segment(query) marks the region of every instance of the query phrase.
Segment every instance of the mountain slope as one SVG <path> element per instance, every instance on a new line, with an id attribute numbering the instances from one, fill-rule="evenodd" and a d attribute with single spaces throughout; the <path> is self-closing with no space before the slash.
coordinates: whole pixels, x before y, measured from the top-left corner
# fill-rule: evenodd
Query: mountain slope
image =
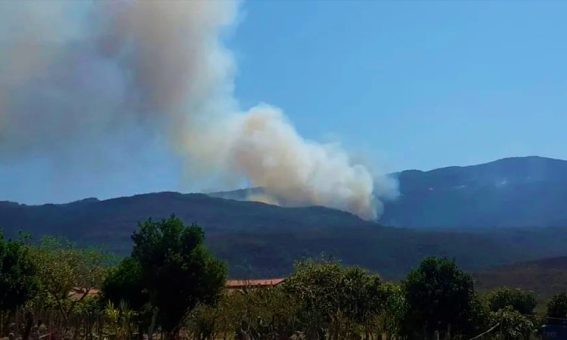
<path id="1" fill-rule="evenodd" d="M 452 167 L 425 172 L 407 171 L 399 173 L 401 196 L 398 200 L 387 204 L 381 223 L 400 227 L 384 227 L 376 223 L 362 220 L 351 214 L 321 207 L 285 208 L 255 202 L 237 201 L 248 195 L 261 192 L 259 188 L 208 195 L 167 192 L 104 200 L 88 199 L 66 204 L 32 206 L 0 201 L 0 225 L 12 237 L 20 230 L 31 232 L 36 237 L 47 234 L 63 236 L 82 244 L 101 245 L 119 254 L 126 254 L 131 246 L 130 236 L 139 222 L 149 218 L 160 219 L 175 214 L 187 223 L 197 223 L 204 227 L 209 245 L 215 253 L 228 262 L 233 276 L 266 276 L 287 274 L 297 259 L 325 254 L 342 259 L 345 263 L 362 265 L 391 278 L 399 278 L 424 257 L 433 255 L 453 257 L 466 269 L 479 270 L 493 266 L 545 257 L 567 256 L 567 219 L 567 162 L 537 157 L 507 159 L 471 167 Z M 432 227 L 443 228 L 436 231 L 423 229 Z"/>
<path id="2" fill-rule="evenodd" d="M 464 167 L 451 167 L 424 172 L 414 170 L 402 172 L 398 174 L 401 195 L 396 201 L 386 203 L 385 212 L 380 221 L 382 224 L 418 228 L 524 227 L 533 226 L 562 226 L 567 219 L 567 161 L 536 157 L 525 157 L 521 158 L 510 158 L 480 165 Z"/>
<path id="3" fill-rule="evenodd" d="M 374 223 L 363 221 L 351 214 L 321 207 L 285 208 L 254 202 L 247 202 L 215 198 L 202 194 L 183 194 L 172 192 L 164 192 L 103 200 L 90 199 L 64 204 L 51 204 L 32 206 L 0 201 L 0 224 L 7 232 L 12 234 L 19 230 L 25 230 L 37 235 L 57 233 L 81 241 L 103 240 L 108 236 L 113 239 L 122 238 L 127 240 L 139 221 L 149 218 L 162 219 L 174 214 L 188 223 L 198 223 L 206 226 L 208 232 L 223 231 L 254 231 L 278 229 L 290 230 L 321 227 L 328 228 L 338 227 L 347 228 L 352 226 L 375 225 Z"/>
<path id="4" fill-rule="evenodd" d="M 131 246 L 130 235 L 136 228 L 137 222 L 150 218 L 159 219 L 175 214 L 187 223 L 195 222 L 204 227 L 209 245 L 216 254 L 228 262 L 232 276 L 244 277 L 285 275 L 291 271 L 294 261 L 305 257 L 316 257 L 323 253 L 342 260 L 346 263 L 360 265 L 376 271 L 389 278 L 399 278 L 426 256 L 446 256 L 454 258 L 466 269 L 476 270 L 502 264 L 548 256 L 566 255 L 567 229 L 535 229 L 521 232 L 517 230 L 481 231 L 474 233 L 439 231 L 420 231 L 402 228 L 384 227 L 372 222 L 364 221 L 351 214 L 321 207 L 285 208 L 259 203 L 222 199 L 200 194 L 183 194 L 167 192 L 104 200 L 89 199 L 67 204 L 30 206 L 0 201 L 0 225 L 12 236 L 19 230 L 31 232 L 36 238 L 45 234 L 64 236 L 82 244 L 100 245 L 119 254 L 126 254 Z"/>
<path id="5" fill-rule="evenodd" d="M 550 297 L 555 294 L 567 291 L 567 256 L 560 257 L 546 258 L 534 261 L 524 262 L 492 268 L 474 274 L 477 287 L 482 290 L 486 290 L 503 286 L 514 287 L 535 292 L 541 298 L 545 299 Z"/>
<path id="6" fill-rule="evenodd" d="M 392 201 L 386 201 L 384 212 L 379 221 L 383 225 L 417 228 L 430 228 L 453 229 L 495 227 L 518 227 L 567 226 L 567 161 L 540 157 L 515 157 L 473 166 L 441 168 L 429 171 L 409 170 L 391 174 L 399 180 L 400 197 Z M 261 187 L 226 192 L 212 193 L 215 197 L 244 200 L 250 195 L 261 193 Z"/>

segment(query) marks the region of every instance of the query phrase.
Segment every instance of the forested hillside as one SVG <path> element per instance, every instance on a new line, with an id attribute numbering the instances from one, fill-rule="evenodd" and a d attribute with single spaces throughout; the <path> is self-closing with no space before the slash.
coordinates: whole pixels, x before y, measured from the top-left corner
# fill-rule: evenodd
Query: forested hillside
<path id="1" fill-rule="evenodd" d="M 200 194 L 183 194 L 167 192 L 100 201 L 91 199 L 60 205 L 29 206 L 6 202 L 0 204 L 0 224 L 8 234 L 13 236 L 19 231 L 30 232 L 36 240 L 42 235 L 55 235 L 65 237 L 82 244 L 99 245 L 121 255 L 128 253 L 131 247 L 130 235 L 139 222 L 151 217 L 157 220 L 174 214 L 187 223 L 199 223 L 207 233 L 207 243 L 216 254 L 228 262 L 231 276 L 250 277 L 284 275 L 290 272 L 295 261 L 304 257 L 316 257 L 324 254 L 341 260 L 347 264 L 357 264 L 378 272 L 387 277 L 399 278 L 424 257 L 433 255 L 453 257 L 466 270 L 477 270 L 497 265 L 545 257 L 566 255 L 567 229 L 559 228 L 508 229 L 496 230 L 489 228 L 475 232 L 447 231 L 432 231 L 387 227 L 360 219 L 350 214 L 322 207 L 284 208 L 258 203 L 222 199 Z"/>

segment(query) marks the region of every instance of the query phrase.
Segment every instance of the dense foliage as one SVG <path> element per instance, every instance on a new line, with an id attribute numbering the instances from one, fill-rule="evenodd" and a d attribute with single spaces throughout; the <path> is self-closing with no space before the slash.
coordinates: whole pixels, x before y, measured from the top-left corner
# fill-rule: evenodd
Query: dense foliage
<path id="1" fill-rule="evenodd" d="M 178 219 L 174 217 L 156 222 L 149 220 L 141 224 L 133 236 L 134 245 L 131 255 L 117 263 L 97 249 L 84 249 L 62 240 L 47 238 L 36 244 L 23 240 L 0 240 L 0 337 L 22 338 L 115 339 L 153 338 L 216 339 L 434 339 L 439 338 L 468 339 L 480 334 L 489 339 L 526 339 L 535 334 L 544 319 L 534 316 L 535 299 L 532 294 L 518 289 L 500 288 L 481 295 L 476 293 L 471 276 L 461 270 L 454 261 L 443 258 L 427 257 L 401 282 L 386 282 L 374 273 L 327 259 L 306 260 L 296 263 L 293 273 L 282 284 L 266 288 L 245 287 L 225 290 L 226 269 L 223 263 L 214 258 L 204 246 L 204 234 L 198 226 L 186 226 Z M 563 320 L 567 315 L 567 295 L 559 294 L 549 301 L 546 316 L 553 320 Z"/>
<path id="2" fill-rule="evenodd" d="M 497 330 L 492 338 L 509 340 L 520 339 L 529 339 L 531 334 L 535 331 L 535 322 L 528 316 L 522 314 L 511 306 L 509 304 L 503 308 L 491 313 L 491 318 L 498 326 Z"/>
<path id="3" fill-rule="evenodd" d="M 22 240 L 14 241 L 6 240 L 0 230 L 0 310 L 12 311 L 22 305 L 36 294 L 37 286 L 37 267 L 26 244 Z"/>
<path id="4" fill-rule="evenodd" d="M 94 199 L 64 204 L 29 206 L 0 201 L 0 225 L 7 226 L 6 235 L 15 238 L 19 227 L 36 235 L 52 234 L 68 238 L 82 245 L 101 245 L 122 257 L 129 255 L 132 247 L 130 235 L 136 228 L 136 222 L 151 216 L 157 219 L 166 218 L 173 212 L 183 218 L 185 223 L 197 221 L 206 228 L 208 246 L 215 255 L 229 264 L 231 277 L 279 277 L 291 273 L 296 259 L 319 256 L 323 252 L 350 264 L 356 264 L 377 272 L 385 279 L 401 280 L 425 256 L 448 256 L 455 259 L 464 270 L 475 272 L 508 263 L 514 263 L 564 254 L 567 241 L 567 227 L 560 223 L 551 228 L 539 227 L 516 229 L 487 228 L 450 231 L 417 230 L 405 228 L 392 228 L 361 220 L 350 214 L 318 207 L 300 208 L 285 208 L 253 202 L 242 202 L 220 199 L 200 194 L 182 194 L 169 192 L 133 196 L 101 201 Z M 525 274 L 526 266 L 522 265 L 513 276 L 498 269 L 494 281 L 490 276 L 482 278 L 481 284 L 494 282 L 498 284 L 485 287 L 490 288 L 504 285 L 535 290 L 535 288 L 522 285 L 523 280 L 531 284 L 544 281 L 537 289 L 550 289 L 550 296 L 559 292 L 552 289 L 563 287 L 567 281 L 565 270 L 541 271 Z M 549 278 L 537 280 L 542 275 L 553 275 L 556 281 L 548 284 Z M 444 206 L 436 212 L 450 213 L 452 209 Z M 517 280 L 507 280 L 514 276 Z"/>
<path id="5" fill-rule="evenodd" d="M 562 319 L 567 320 L 567 293 L 561 293 L 553 296 L 550 300 L 547 305 L 547 311 L 546 316 L 550 318 L 557 319 Z"/>
<path id="6" fill-rule="evenodd" d="M 531 315 L 537 303 L 534 294 L 515 288 L 502 287 L 489 292 L 487 298 L 489 307 L 492 312 L 496 312 L 507 307 L 509 307 L 521 314 Z"/>
<path id="7" fill-rule="evenodd" d="M 38 276 L 41 288 L 38 298 L 53 305 L 59 313 L 61 318 L 67 322 L 81 301 L 87 297 L 91 290 L 101 286 L 106 274 L 108 256 L 96 249 L 86 249 L 78 248 L 67 241 L 46 236 L 32 251 L 38 268 Z M 69 299 L 70 292 L 74 292 L 74 299 Z"/>
<path id="8" fill-rule="evenodd" d="M 117 305 L 121 303 L 125 303 L 130 308 L 134 310 L 140 310 L 148 303 L 149 299 L 142 280 L 142 268 L 140 263 L 135 259 L 131 257 L 127 257 L 121 261 L 119 265 L 110 271 L 103 283 L 102 290 L 105 298 Z"/>
<path id="9" fill-rule="evenodd" d="M 153 318 L 170 337 L 175 337 L 188 314 L 199 304 L 212 304 L 218 299 L 226 279 L 226 269 L 224 264 L 213 257 L 204 246 L 204 235 L 201 228 L 194 225 L 187 227 L 178 218 L 172 217 L 168 219 L 156 222 L 149 220 L 141 224 L 132 237 L 134 244 L 131 257 L 122 261 L 118 269 L 109 276 L 104 285 L 105 295 L 115 302 L 122 298 L 133 308 L 139 309 L 148 304 L 149 309 L 153 310 Z"/>
<path id="10" fill-rule="evenodd" d="M 323 261 L 305 261 L 298 264 L 293 275 L 289 278 L 284 286 L 291 296 L 300 301 L 299 317 L 302 322 L 308 338 L 322 338 L 326 332 L 332 338 L 348 338 L 357 333 L 362 329 L 368 333 L 372 324 L 383 308 L 385 300 L 381 288 L 382 283 L 379 277 L 356 267 L 345 267 L 335 262 Z"/>
<path id="11" fill-rule="evenodd" d="M 148 292 L 151 304 L 157 308 L 160 323 L 166 331 L 174 331 L 189 311 L 201 302 L 206 304 L 215 302 L 224 286 L 226 275 L 225 265 L 211 256 L 204 245 L 204 235 L 202 229 L 196 226 L 185 227 L 179 219 L 171 218 L 157 223 L 150 221 L 145 222 L 140 226 L 140 230 L 133 235 L 134 246 L 132 257 L 140 262 L 142 269 L 142 279 Z"/>
<path id="12" fill-rule="evenodd" d="M 436 330 L 445 333 L 469 334 L 474 329 L 471 321 L 473 317 L 474 291 L 472 278 L 458 268 L 454 262 L 447 259 L 440 259 L 431 257 L 425 259 L 416 270 L 410 272 L 407 278 L 403 283 L 407 304 L 411 307 L 406 314 L 404 322 L 405 333 L 409 336 L 417 338 L 427 338 L 427 334 L 430 334 Z"/>

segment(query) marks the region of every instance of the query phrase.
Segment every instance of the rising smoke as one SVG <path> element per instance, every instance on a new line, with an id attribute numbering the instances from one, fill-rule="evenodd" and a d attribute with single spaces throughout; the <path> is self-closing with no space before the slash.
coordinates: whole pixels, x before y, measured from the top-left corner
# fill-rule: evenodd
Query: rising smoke
<path id="1" fill-rule="evenodd" d="M 222 178 L 245 178 L 251 185 L 265 188 L 262 200 L 289 205 L 320 205 L 348 211 L 367 219 L 375 219 L 382 208 L 376 193 L 391 194 L 393 186 L 387 178 L 374 176 L 363 166 L 355 163 L 338 144 L 320 144 L 302 138 L 278 108 L 263 103 L 243 112 L 233 95 L 235 64 L 230 52 L 223 46 L 222 35 L 232 27 L 238 12 L 238 3 L 230 1 L 196 1 L 142 2 L 128 1 L 79 3 L 73 2 L 3 2 L 0 10 L 7 18 L 0 26 L 0 159 L 14 161 L 29 154 L 64 153 L 75 145 L 84 145 L 101 138 L 107 142 L 99 144 L 105 148 L 118 143 L 133 130 L 165 136 L 176 154 L 185 159 L 191 172 L 212 175 Z"/>

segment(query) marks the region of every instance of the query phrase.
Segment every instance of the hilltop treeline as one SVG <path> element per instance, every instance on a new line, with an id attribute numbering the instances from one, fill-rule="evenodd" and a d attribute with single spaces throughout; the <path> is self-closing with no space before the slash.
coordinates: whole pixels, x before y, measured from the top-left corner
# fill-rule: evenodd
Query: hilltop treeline
<path id="1" fill-rule="evenodd" d="M 0 337 L 27 339 L 133 339 L 137 338 L 198 339 L 429 339 L 441 338 L 468 339 L 484 333 L 491 339 L 527 339 L 536 332 L 545 317 L 567 318 L 567 295 L 561 294 L 551 299 L 546 315 L 535 316 L 536 298 L 530 293 L 515 289 L 503 288 L 480 294 L 475 291 L 471 276 L 460 270 L 452 260 L 432 257 L 425 259 L 399 283 L 386 282 L 378 275 L 357 267 L 350 267 L 325 258 L 306 260 L 296 264 L 294 272 L 281 284 L 275 287 L 227 291 L 225 287 L 227 269 L 225 264 L 215 258 L 204 245 L 204 232 L 196 225 L 186 226 L 178 219 L 173 217 L 165 220 L 143 222 L 132 236 L 134 245 L 131 255 L 118 262 L 96 249 L 83 249 L 61 240 L 47 238 L 36 244 L 26 237 L 10 240 L 0 237 Z"/>

